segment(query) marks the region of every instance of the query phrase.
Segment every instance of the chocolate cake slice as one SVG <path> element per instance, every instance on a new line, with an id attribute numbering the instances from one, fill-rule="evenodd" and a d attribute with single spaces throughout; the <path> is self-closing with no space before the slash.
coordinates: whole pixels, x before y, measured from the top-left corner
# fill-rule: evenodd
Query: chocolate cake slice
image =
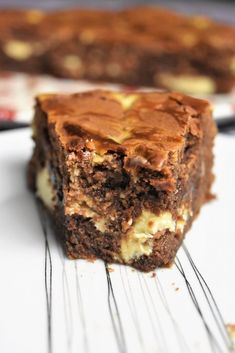
<path id="1" fill-rule="evenodd" d="M 74 259 L 80 258 L 89 259 L 99 258 L 106 261 L 127 264 L 144 271 L 149 271 L 157 267 L 171 263 L 185 235 L 204 202 L 210 198 L 210 189 L 213 179 L 212 170 L 213 160 L 212 147 L 216 129 L 211 114 L 211 108 L 207 102 L 176 93 L 127 93 L 96 90 L 91 92 L 68 95 L 42 95 L 37 98 L 33 125 L 35 145 L 33 156 L 29 164 L 28 179 L 30 187 L 46 207 L 69 258 Z"/>

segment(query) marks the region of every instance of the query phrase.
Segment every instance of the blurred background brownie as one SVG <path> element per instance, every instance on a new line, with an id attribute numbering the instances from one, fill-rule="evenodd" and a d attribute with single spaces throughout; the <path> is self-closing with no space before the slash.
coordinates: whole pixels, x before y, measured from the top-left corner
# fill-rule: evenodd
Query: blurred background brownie
<path id="1" fill-rule="evenodd" d="M 84 79 L 121 83 L 128 85 L 152 86 L 199 94 L 212 94 L 218 92 L 230 92 L 235 86 L 235 29 L 230 26 L 221 24 L 202 16 L 187 16 L 178 14 L 170 10 L 154 7 L 142 6 L 119 11 L 99 10 L 84 10 L 75 9 L 46 12 L 35 10 L 16 11 L 4 10 L 0 11 L 0 63 L 2 69 L 46 73 L 65 78 Z"/>

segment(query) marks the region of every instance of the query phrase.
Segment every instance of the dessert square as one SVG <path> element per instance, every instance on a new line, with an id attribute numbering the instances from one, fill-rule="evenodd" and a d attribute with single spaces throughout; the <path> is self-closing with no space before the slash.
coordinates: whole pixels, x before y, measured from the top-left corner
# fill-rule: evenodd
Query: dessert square
<path id="1" fill-rule="evenodd" d="M 98 258 L 110 263 L 115 262 L 130 265 L 142 271 L 150 271 L 157 267 L 169 265 L 173 260 L 178 249 L 203 204 L 211 197 L 210 190 L 213 179 L 212 169 L 213 161 L 212 147 L 216 130 L 209 103 L 177 93 L 140 92 L 131 93 L 96 90 L 90 92 L 67 95 L 48 94 L 37 97 L 33 124 L 34 152 L 28 168 L 28 184 L 48 211 L 68 257 L 72 259 L 94 259 Z"/>
<path id="2" fill-rule="evenodd" d="M 152 6 L 140 6 L 119 11 L 81 9 L 77 8 L 53 11 L 1 9 L 0 14 L 0 65 L 2 70 L 11 70 L 50 74 L 60 77 L 78 79 L 87 79 L 141 86 L 161 87 L 186 93 L 203 94 L 212 94 L 216 92 L 231 92 L 235 86 L 235 29 L 231 26 L 223 24 L 202 16 L 186 16 L 167 9 Z"/>

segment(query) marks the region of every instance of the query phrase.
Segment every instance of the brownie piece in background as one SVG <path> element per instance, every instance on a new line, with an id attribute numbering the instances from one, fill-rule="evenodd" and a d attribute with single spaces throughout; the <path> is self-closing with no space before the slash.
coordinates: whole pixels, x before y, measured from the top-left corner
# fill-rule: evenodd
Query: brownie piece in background
<path id="1" fill-rule="evenodd" d="M 35 10 L 4 10 L 0 11 L 0 69 L 44 73 L 66 78 L 98 80 L 129 85 L 162 87 L 168 89 L 199 94 L 212 94 L 218 92 L 229 92 L 235 87 L 235 29 L 231 26 L 220 24 L 207 18 L 199 16 L 186 16 L 161 8 L 144 6 L 118 11 L 107 11 L 75 9 L 46 12 Z"/>

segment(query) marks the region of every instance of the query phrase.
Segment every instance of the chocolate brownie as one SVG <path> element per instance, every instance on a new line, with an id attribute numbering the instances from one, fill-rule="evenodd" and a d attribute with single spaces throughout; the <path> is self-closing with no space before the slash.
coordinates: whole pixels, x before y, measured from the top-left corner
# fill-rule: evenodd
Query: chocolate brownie
<path id="1" fill-rule="evenodd" d="M 188 16 L 177 14 L 171 11 L 155 7 L 144 6 L 118 11 L 106 11 L 73 9 L 50 12 L 46 12 L 31 10 L 20 11 L 4 10 L 0 11 L 0 61 L 1 69 L 19 70 L 29 72 L 41 72 L 55 75 L 61 77 L 78 79 L 82 78 L 134 85 L 153 86 L 193 93 L 202 93 L 229 92 L 235 87 L 235 29 L 230 26 L 221 24 L 201 16 Z"/>
<path id="2" fill-rule="evenodd" d="M 196 99 L 177 93 L 128 93 L 97 90 L 91 92 L 68 95 L 42 95 L 37 98 L 33 126 L 35 145 L 34 152 L 28 168 L 28 179 L 30 187 L 46 207 L 60 236 L 68 257 L 72 259 L 82 258 L 89 259 L 99 258 L 109 262 L 127 264 L 143 271 L 149 271 L 159 266 L 164 266 L 171 263 L 186 233 L 203 204 L 210 198 L 210 190 L 213 179 L 212 170 L 213 160 L 212 147 L 216 129 L 212 118 L 210 105 L 205 101 Z"/>

